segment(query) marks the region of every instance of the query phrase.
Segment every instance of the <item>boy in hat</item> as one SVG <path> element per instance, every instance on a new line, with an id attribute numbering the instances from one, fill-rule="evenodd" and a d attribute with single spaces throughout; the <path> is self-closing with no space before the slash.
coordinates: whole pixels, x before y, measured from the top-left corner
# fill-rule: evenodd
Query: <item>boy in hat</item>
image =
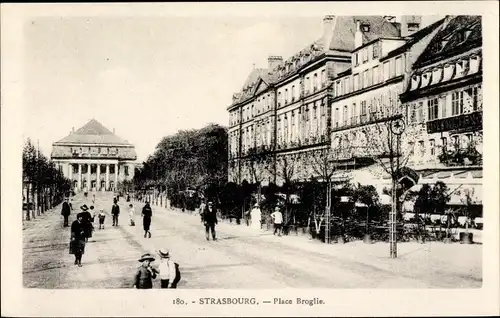
<path id="1" fill-rule="evenodd" d="M 150 253 L 142 254 L 142 257 L 138 261 L 142 263 L 139 267 L 134 278 L 134 287 L 138 289 L 152 289 L 153 285 L 152 283 L 152 279 L 156 278 L 157 270 L 152 267 L 151 264 L 155 259 Z"/>
<path id="2" fill-rule="evenodd" d="M 180 281 L 181 277 L 178 263 L 175 263 L 170 257 L 169 251 L 161 248 L 158 252 L 160 256 L 160 260 L 159 271 L 160 276 L 161 288 L 176 288 L 179 281 Z"/>
<path id="3" fill-rule="evenodd" d="M 99 229 L 104 229 L 104 223 L 106 215 L 105 214 L 103 210 L 104 209 L 100 209 L 99 216 L 98 214 L 99 222 Z"/>
<path id="4" fill-rule="evenodd" d="M 273 235 L 276 235 L 277 232 L 279 237 L 280 235 L 281 237 L 281 231 L 283 219 L 283 217 L 279 207 L 277 205 L 275 208 L 275 212 L 272 213 L 271 216 L 273 219 L 274 227 L 274 231 Z"/>

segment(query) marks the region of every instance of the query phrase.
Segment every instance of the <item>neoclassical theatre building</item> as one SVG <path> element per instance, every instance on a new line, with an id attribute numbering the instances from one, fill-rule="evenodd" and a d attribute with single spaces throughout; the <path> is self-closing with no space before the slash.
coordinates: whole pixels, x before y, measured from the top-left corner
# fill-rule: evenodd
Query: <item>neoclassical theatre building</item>
<path id="1" fill-rule="evenodd" d="M 109 130 L 96 120 L 93 119 L 76 131 L 73 128 L 69 135 L 54 143 L 51 156 L 52 159 L 63 172 L 65 176 L 71 180 L 75 192 L 84 191 L 114 191 L 119 183 L 128 180 L 132 180 L 134 176 L 135 161 L 137 158 L 135 147 L 127 141 L 122 139 Z"/>

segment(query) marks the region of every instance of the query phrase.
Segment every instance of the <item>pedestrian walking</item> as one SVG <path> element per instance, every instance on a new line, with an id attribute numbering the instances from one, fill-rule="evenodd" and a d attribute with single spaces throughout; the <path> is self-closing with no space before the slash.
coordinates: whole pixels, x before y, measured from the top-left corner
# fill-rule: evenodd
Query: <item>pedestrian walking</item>
<path id="1" fill-rule="evenodd" d="M 77 220 L 74 221 L 71 226 L 71 230 L 70 249 L 69 253 L 75 255 L 75 260 L 74 264 L 81 267 L 81 260 L 85 250 L 85 227 L 83 221 L 84 216 L 83 213 L 77 213 Z"/>
<path id="2" fill-rule="evenodd" d="M 175 262 L 171 259 L 169 251 L 161 248 L 158 252 L 160 256 L 159 272 L 160 278 L 161 288 L 176 288 L 178 283 L 181 278 L 181 276 L 179 268 L 179 264 Z"/>
<path id="3" fill-rule="evenodd" d="M 69 225 L 69 216 L 71 212 L 71 209 L 68 196 L 67 198 L 66 196 L 65 200 L 62 205 L 61 215 L 63 216 L 64 220 L 63 226 L 66 227 L 70 226 Z"/>
<path id="4" fill-rule="evenodd" d="M 272 213 L 271 216 L 273 219 L 274 227 L 274 231 L 273 235 L 276 235 L 277 232 L 279 237 L 281 234 L 282 227 L 283 217 L 279 207 L 275 207 L 275 212 Z"/>
<path id="5" fill-rule="evenodd" d="M 80 207 L 81 211 L 81 214 L 83 218 L 82 222 L 84 230 L 85 240 L 85 242 L 87 242 L 89 237 L 93 236 L 92 235 L 92 230 L 91 232 L 92 227 L 91 222 L 91 214 L 88 210 L 90 209 L 85 204 Z"/>
<path id="6" fill-rule="evenodd" d="M 111 212 L 113 220 L 113 226 L 118 226 L 118 220 L 120 212 L 120 208 L 117 202 L 116 197 L 114 200 L 114 204 L 113 204 Z"/>
<path id="7" fill-rule="evenodd" d="M 217 219 L 217 214 L 216 210 L 213 205 L 213 202 L 210 201 L 205 209 L 203 213 L 203 218 L 205 227 L 206 239 L 208 242 L 209 238 L 209 232 L 211 231 L 213 241 L 217 240 L 216 235 L 215 227 L 218 222 Z"/>
<path id="8" fill-rule="evenodd" d="M 152 214 L 152 210 L 148 201 L 147 200 L 142 210 L 141 216 L 143 217 L 143 227 L 145 234 L 144 232 L 144 237 L 145 239 L 148 234 L 149 238 L 151 238 L 150 226 L 151 224 Z"/>
<path id="9" fill-rule="evenodd" d="M 99 222 L 99 229 L 104 229 L 104 223 L 106 215 L 105 214 L 103 209 L 100 209 L 99 216 L 98 214 Z"/>
<path id="10" fill-rule="evenodd" d="M 151 266 L 151 264 L 155 259 L 151 254 L 147 253 L 141 257 L 138 261 L 142 263 L 139 267 L 134 278 L 134 287 L 138 289 L 152 289 L 153 286 L 152 279 L 155 279 L 158 271 Z"/>
<path id="11" fill-rule="evenodd" d="M 256 230 L 260 230 L 261 228 L 261 220 L 262 214 L 258 203 L 255 203 L 253 208 L 250 214 L 251 222 L 251 228 Z"/>
<path id="12" fill-rule="evenodd" d="M 135 207 L 134 209 L 133 204 L 129 204 L 129 214 L 130 222 L 130 226 L 135 226 Z"/>

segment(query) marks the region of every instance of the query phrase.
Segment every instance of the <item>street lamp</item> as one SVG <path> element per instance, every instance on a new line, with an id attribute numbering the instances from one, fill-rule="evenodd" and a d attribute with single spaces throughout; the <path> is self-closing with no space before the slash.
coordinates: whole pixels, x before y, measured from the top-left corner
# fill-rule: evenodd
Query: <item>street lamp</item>
<path id="1" fill-rule="evenodd" d="M 392 199 L 391 210 L 389 220 L 389 232 L 390 254 L 390 258 L 397 258 L 397 188 L 397 175 L 393 172 L 399 173 L 399 166 L 400 138 L 405 129 L 405 124 L 403 118 L 395 118 L 390 123 L 390 130 L 392 134 L 396 136 L 396 168 L 391 171 L 393 175 L 391 176 L 392 182 Z M 390 157 L 392 166 L 394 158 Z M 391 148 L 392 146 L 392 137 L 391 139 Z"/>

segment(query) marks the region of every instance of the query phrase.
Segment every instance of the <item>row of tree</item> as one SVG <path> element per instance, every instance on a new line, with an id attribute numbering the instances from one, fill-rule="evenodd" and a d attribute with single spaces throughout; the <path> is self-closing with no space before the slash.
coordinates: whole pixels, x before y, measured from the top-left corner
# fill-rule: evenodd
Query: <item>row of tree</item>
<path id="1" fill-rule="evenodd" d="M 56 168 L 55 164 L 40 152 L 33 144 L 30 139 L 27 139 L 23 148 L 22 161 L 23 183 L 23 208 L 26 212 L 25 220 L 29 220 L 58 204 L 63 200 L 65 194 L 69 192 L 71 188 L 71 183 L 69 179 L 65 178 L 62 172 Z"/>

